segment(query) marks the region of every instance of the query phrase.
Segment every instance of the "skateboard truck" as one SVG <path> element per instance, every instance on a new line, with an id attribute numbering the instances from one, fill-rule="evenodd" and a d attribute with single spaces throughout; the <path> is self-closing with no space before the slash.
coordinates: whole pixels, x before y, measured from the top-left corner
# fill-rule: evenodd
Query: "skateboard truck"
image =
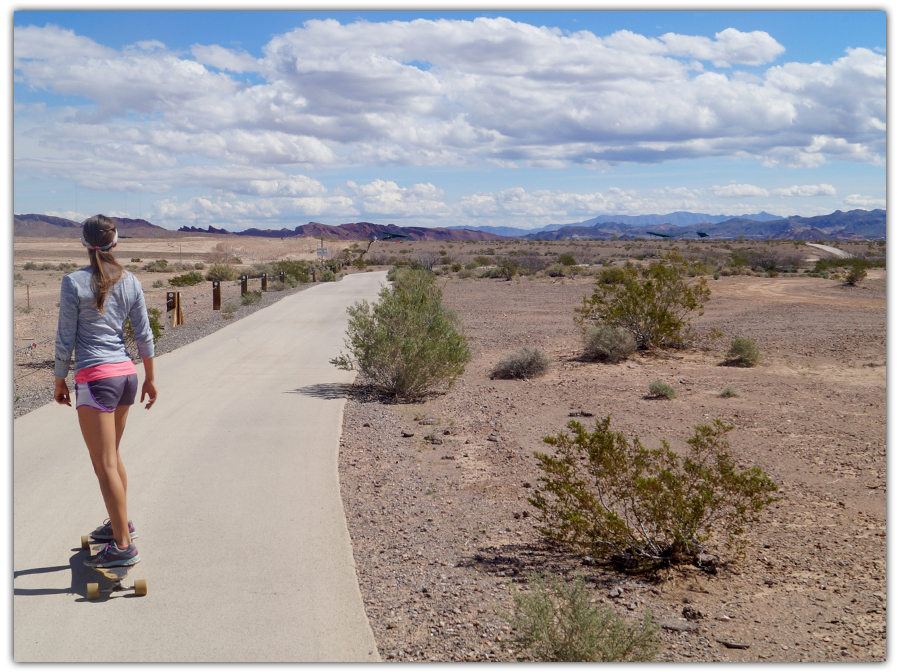
<path id="1" fill-rule="evenodd" d="M 144 596 L 148 593 L 147 581 L 143 579 L 136 579 L 133 586 L 124 586 L 122 582 L 133 567 L 131 566 L 101 568 L 97 567 L 91 567 L 111 582 L 111 587 L 101 589 L 100 583 L 87 583 L 87 600 L 98 600 L 102 594 L 109 595 L 113 593 L 134 590 L 135 596 Z M 92 543 L 90 536 L 81 536 L 81 548 L 91 554 L 95 554 L 103 547 L 102 543 Z"/>

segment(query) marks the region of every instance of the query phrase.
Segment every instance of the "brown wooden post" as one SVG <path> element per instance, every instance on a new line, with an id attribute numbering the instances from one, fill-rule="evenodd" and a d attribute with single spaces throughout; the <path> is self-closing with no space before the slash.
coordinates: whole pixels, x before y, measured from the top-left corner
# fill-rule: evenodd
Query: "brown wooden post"
<path id="1" fill-rule="evenodd" d="M 167 327 L 172 327 L 179 326 L 184 323 L 183 314 L 181 309 L 180 296 L 180 292 L 167 292 L 167 315 L 166 317 Z"/>
<path id="2" fill-rule="evenodd" d="M 241 294 L 242 296 L 248 292 L 247 287 L 247 276 L 243 274 L 240 278 L 241 286 Z"/>
<path id="3" fill-rule="evenodd" d="M 219 281 L 213 281 L 213 310 L 221 310 L 221 289 Z"/>
<path id="4" fill-rule="evenodd" d="M 316 270 L 314 267 L 312 270 L 312 282 L 315 283 L 316 281 Z"/>
<path id="5" fill-rule="evenodd" d="M 267 273 L 263 273 L 261 279 L 261 288 L 263 292 L 267 292 Z"/>
<path id="6" fill-rule="evenodd" d="M 285 272 L 283 271 L 281 271 L 279 275 L 279 279 L 281 283 L 284 283 L 285 281 Z"/>

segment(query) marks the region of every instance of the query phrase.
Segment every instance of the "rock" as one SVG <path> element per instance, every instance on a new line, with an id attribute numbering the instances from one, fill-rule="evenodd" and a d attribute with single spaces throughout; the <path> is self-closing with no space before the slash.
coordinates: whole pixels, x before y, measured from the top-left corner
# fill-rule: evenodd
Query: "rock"
<path id="1" fill-rule="evenodd" d="M 436 418 L 428 417 L 419 422 L 420 425 L 437 425 L 439 422 Z"/>
<path id="2" fill-rule="evenodd" d="M 500 442 L 501 439 L 499 435 L 495 433 L 491 433 L 487 438 L 488 441 L 495 442 Z"/>
<path id="3" fill-rule="evenodd" d="M 407 430 L 401 430 L 401 436 L 405 438 L 413 437 L 414 433 Z"/>
<path id="4" fill-rule="evenodd" d="M 618 597 L 623 594 L 624 591 L 619 587 L 613 587 L 609 592 L 609 597 L 614 598 Z"/>
<path id="5" fill-rule="evenodd" d="M 590 556 L 586 556 L 582 558 L 581 562 L 584 566 L 585 565 L 593 566 L 598 564 L 598 561 L 594 558 Z"/>
<path id="6" fill-rule="evenodd" d="M 698 620 L 703 618 L 703 614 L 698 610 L 690 606 L 685 606 L 682 610 L 682 615 L 686 618 L 690 620 Z"/>
<path id="7" fill-rule="evenodd" d="M 716 641 L 723 645 L 727 648 L 736 649 L 748 649 L 751 644 L 728 641 L 729 640 L 716 639 Z"/>
<path id="8" fill-rule="evenodd" d="M 662 619 L 656 622 L 661 628 L 676 632 L 691 632 L 691 633 L 699 631 L 699 625 L 697 624 L 675 619 Z"/>

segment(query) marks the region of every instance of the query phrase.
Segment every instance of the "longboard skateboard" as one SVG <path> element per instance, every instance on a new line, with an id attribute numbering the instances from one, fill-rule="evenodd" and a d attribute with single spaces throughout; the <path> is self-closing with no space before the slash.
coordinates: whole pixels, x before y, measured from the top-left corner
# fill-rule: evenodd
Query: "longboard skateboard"
<path id="1" fill-rule="evenodd" d="M 148 591 L 146 579 L 136 579 L 133 586 L 123 586 L 123 582 L 134 565 L 129 566 L 101 568 L 95 567 L 89 567 L 98 572 L 112 584 L 108 587 L 101 588 L 101 583 L 87 583 L 87 600 L 98 600 L 103 593 L 109 595 L 115 592 L 133 590 L 136 596 L 146 595 Z M 88 551 L 88 555 L 96 555 L 101 551 L 107 542 L 96 542 L 89 536 L 82 536 L 81 541 L 81 548 Z"/>

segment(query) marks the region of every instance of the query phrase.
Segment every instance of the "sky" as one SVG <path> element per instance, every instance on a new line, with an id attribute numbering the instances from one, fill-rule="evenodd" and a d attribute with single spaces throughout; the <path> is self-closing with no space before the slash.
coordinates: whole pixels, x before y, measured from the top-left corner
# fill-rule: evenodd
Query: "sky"
<path id="1" fill-rule="evenodd" d="M 334 225 L 360 221 L 407 226 L 509 226 L 528 229 L 616 214 L 638 215 L 688 211 L 715 215 L 768 214 L 814 216 L 840 210 L 886 208 L 887 40 L 885 11 L 712 11 L 692 11 L 107 11 L 15 11 L 13 18 L 13 209 L 16 214 L 42 213 L 81 221 L 95 213 L 145 219 L 163 227 L 290 228 L 313 221 Z"/>

